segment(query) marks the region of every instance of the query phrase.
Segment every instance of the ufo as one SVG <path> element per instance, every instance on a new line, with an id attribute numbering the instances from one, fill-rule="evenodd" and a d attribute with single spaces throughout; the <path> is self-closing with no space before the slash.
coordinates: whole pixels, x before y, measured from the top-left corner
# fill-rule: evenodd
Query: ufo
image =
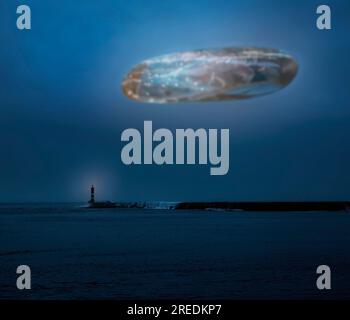
<path id="1" fill-rule="evenodd" d="M 279 50 L 266 48 L 242 47 L 232 47 L 228 48 L 199 50 L 163 55 L 146 60 L 135 66 L 124 78 L 122 84 L 123 93 L 130 99 L 144 103 L 157 103 L 161 104 L 168 103 L 214 101 L 238 100 L 256 97 L 272 93 L 284 88 L 293 80 L 297 73 L 298 67 L 297 63 L 292 56 Z"/>

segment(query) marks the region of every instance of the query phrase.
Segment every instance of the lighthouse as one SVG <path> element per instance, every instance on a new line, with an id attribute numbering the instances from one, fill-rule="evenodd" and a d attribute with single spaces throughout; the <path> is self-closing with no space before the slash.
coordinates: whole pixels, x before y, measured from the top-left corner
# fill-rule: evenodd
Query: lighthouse
<path id="1" fill-rule="evenodd" d="M 92 204 L 96 203 L 95 202 L 95 192 L 94 185 L 91 186 L 90 195 L 90 199 L 89 203 Z"/>
<path id="2" fill-rule="evenodd" d="M 95 190 L 94 185 L 92 185 L 90 191 L 90 198 L 88 208 L 93 208 L 97 209 L 98 208 L 102 209 L 107 208 L 115 208 L 117 207 L 116 203 L 108 201 L 100 201 L 96 202 L 95 199 Z"/>

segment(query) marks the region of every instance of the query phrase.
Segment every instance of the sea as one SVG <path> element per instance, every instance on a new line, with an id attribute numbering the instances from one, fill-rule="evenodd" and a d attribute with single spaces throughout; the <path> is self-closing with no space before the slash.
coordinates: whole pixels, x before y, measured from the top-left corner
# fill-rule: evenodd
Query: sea
<path id="1" fill-rule="evenodd" d="M 125 300 L 144 299 L 343 299 L 350 299 L 350 214 L 345 212 L 236 212 L 214 211 L 182 211 L 159 209 L 87 209 L 81 204 L 0 204 L 0 299 L 92 299 Z M 19 265 L 28 265 L 31 271 L 31 290 L 18 290 L 16 284 L 18 275 L 16 271 Z M 319 290 L 315 284 L 319 275 L 316 271 L 319 265 L 328 265 L 331 271 L 331 290 Z"/>

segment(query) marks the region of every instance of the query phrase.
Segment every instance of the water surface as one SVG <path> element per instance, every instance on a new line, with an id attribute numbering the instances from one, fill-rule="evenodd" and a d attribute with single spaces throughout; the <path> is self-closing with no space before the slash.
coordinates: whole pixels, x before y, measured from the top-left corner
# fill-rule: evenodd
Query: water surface
<path id="1" fill-rule="evenodd" d="M 132 299 L 173 298 L 223 299 L 350 298 L 350 214 L 330 212 L 295 213 L 182 211 L 126 209 L 91 210 L 83 208 L 76 204 L 34 204 L 30 205 L 0 205 L 0 298 L 41 299 Z M 316 290 L 316 267 L 322 264 L 328 264 L 332 270 L 332 290 L 327 292 Z M 22 264 L 30 265 L 32 272 L 32 290 L 20 291 L 16 289 L 16 267 Z"/>

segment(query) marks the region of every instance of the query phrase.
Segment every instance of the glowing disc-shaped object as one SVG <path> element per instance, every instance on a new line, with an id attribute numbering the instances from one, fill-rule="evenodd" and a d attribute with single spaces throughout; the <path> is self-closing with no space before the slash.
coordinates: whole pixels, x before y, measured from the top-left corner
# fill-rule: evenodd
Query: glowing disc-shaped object
<path id="1" fill-rule="evenodd" d="M 276 49 L 235 47 L 237 48 L 229 48 L 205 50 L 200 50 L 164 55 L 146 60 L 135 66 L 125 77 L 122 84 L 123 91 L 126 96 L 136 101 L 150 103 L 167 103 L 228 100 L 244 99 L 272 93 L 285 87 L 292 81 L 296 74 L 298 67 L 296 61 L 289 55 Z"/>

